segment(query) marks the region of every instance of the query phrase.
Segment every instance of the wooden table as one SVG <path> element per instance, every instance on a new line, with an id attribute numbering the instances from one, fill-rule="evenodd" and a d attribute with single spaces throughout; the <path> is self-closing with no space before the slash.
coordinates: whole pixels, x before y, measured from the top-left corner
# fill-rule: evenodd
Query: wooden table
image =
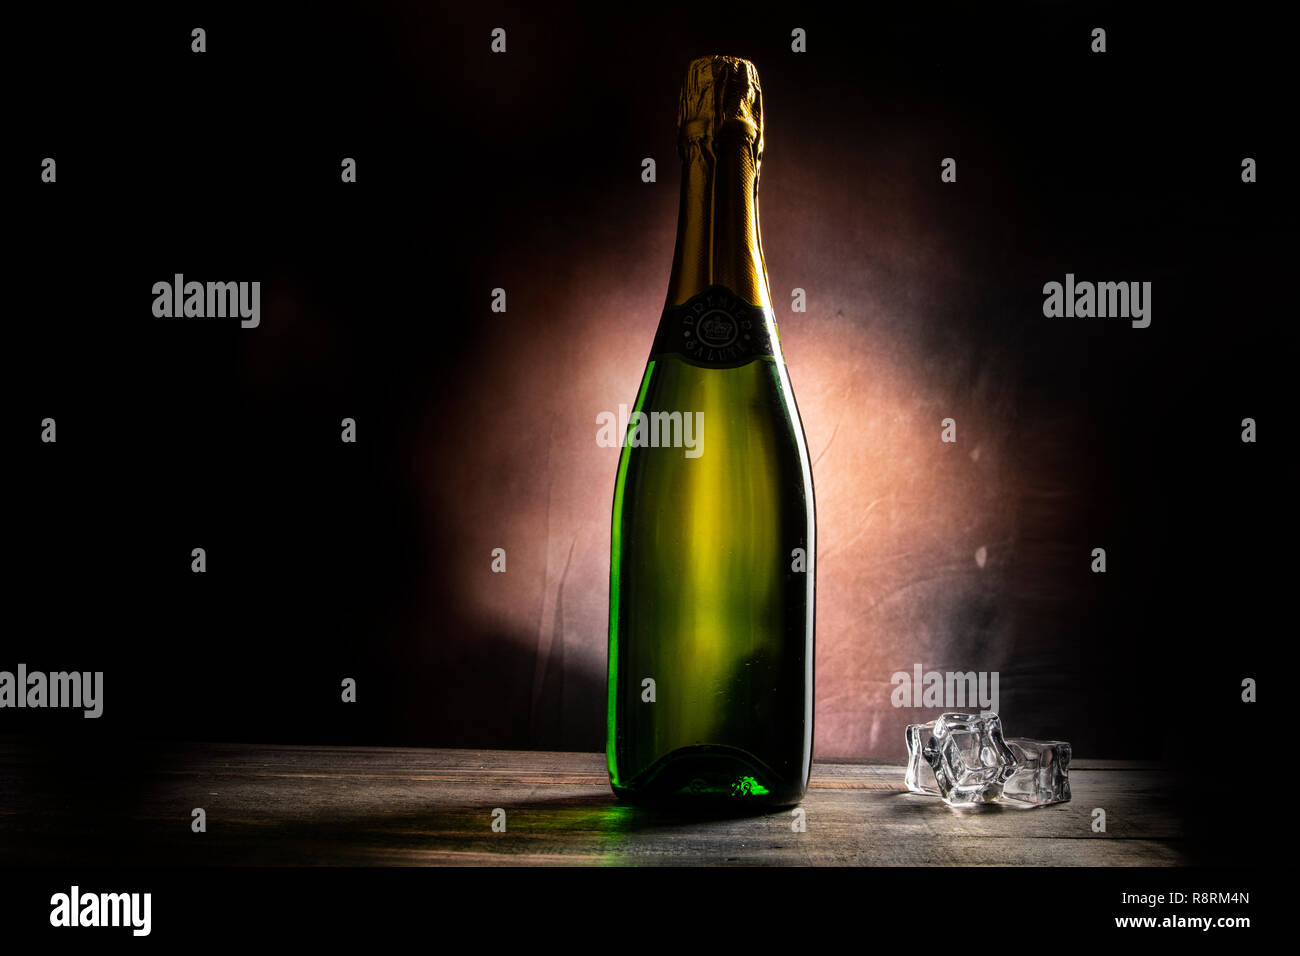
<path id="1" fill-rule="evenodd" d="M 806 832 L 793 832 L 790 810 L 748 818 L 695 821 L 618 804 L 609 789 L 603 754 L 204 744 L 167 746 L 110 777 L 79 778 L 65 760 L 13 742 L 0 744 L 0 864 L 226 865 L 245 864 L 417 865 L 690 864 L 897 865 L 1166 865 L 1186 863 L 1178 816 L 1161 811 L 1171 785 L 1159 767 L 1129 763 L 1077 760 L 1072 767 L 1072 803 L 1030 810 L 996 806 L 967 811 L 950 810 L 937 799 L 906 793 L 901 766 L 851 762 L 818 762 L 805 800 Z M 1092 810 L 1106 809 L 1107 832 L 1092 832 Z M 192 809 L 206 810 L 206 833 L 192 832 Z M 494 809 L 505 810 L 506 832 L 492 831 Z"/>

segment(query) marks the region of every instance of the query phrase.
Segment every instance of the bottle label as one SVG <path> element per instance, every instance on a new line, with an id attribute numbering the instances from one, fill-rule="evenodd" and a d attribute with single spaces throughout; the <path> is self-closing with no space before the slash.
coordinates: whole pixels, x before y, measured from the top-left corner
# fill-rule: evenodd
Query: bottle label
<path id="1" fill-rule="evenodd" d="M 664 354 L 679 354 L 692 364 L 712 368 L 736 368 L 762 356 L 775 357 L 768 319 L 763 309 L 749 304 L 722 285 L 711 285 L 682 304 L 667 307 L 661 320 L 651 353 L 651 358 Z"/>

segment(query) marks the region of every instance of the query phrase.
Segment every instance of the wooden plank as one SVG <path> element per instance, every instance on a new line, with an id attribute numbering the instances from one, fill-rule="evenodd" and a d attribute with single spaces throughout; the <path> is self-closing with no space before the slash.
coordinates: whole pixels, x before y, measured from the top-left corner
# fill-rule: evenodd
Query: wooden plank
<path id="1" fill-rule="evenodd" d="M 906 793 L 902 766 L 840 762 L 817 763 L 803 807 L 808 831 L 792 832 L 790 811 L 737 819 L 695 820 L 618 804 L 609 789 L 603 755 L 541 752 L 200 744 L 165 748 L 154 755 L 133 783 L 133 801 L 106 799 L 111 782 L 87 783 L 85 793 L 69 796 L 66 777 L 51 773 L 40 753 L 0 742 L 0 863 L 400 865 L 1175 865 L 1185 862 L 1180 821 L 1162 810 L 1170 788 L 1165 772 L 1151 766 L 1108 762 L 1106 768 L 1072 770 L 1073 801 L 1032 811 L 997 805 L 970 811 L 951 810 L 937 799 Z M 191 833 L 191 811 L 196 806 L 206 810 L 208 833 Z M 1092 808 L 1107 810 L 1107 833 L 1091 832 Z M 506 810 L 507 832 L 491 831 L 493 809 Z"/>

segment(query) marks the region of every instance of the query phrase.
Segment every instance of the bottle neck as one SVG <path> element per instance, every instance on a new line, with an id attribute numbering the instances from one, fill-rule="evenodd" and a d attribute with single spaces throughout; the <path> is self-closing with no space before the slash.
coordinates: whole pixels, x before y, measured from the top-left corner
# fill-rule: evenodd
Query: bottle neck
<path id="1" fill-rule="evenodd" d="M 765 309 L 772 308 L 761 245 L 757 198 L 759 163 L 754 137 L 726 130 L 722 135 L 683 140 L 680 149 L 683 163 L 677 239 L 667 301 L 668 306 L 680 305 L 711 285 L 722 285 L 747 303 Z"/>

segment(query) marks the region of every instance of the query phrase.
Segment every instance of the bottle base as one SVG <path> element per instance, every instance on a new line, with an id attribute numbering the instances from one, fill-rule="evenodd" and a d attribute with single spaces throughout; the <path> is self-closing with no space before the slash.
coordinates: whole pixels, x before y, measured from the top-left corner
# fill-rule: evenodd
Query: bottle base
<path id="1" fill-rule="evenodd" d="M 625 786 L 614 785 L 613 790 L 620 799 L 634 805 L 661 808 L 692 809 L 724 814 L 768 811 L 796 805 L 803 799 L 807 781 L 791 782 L 782 778 L 762 761 L 741 749 L 721 746 L 696 746 L 677 749 L 657 761 Z"/>

